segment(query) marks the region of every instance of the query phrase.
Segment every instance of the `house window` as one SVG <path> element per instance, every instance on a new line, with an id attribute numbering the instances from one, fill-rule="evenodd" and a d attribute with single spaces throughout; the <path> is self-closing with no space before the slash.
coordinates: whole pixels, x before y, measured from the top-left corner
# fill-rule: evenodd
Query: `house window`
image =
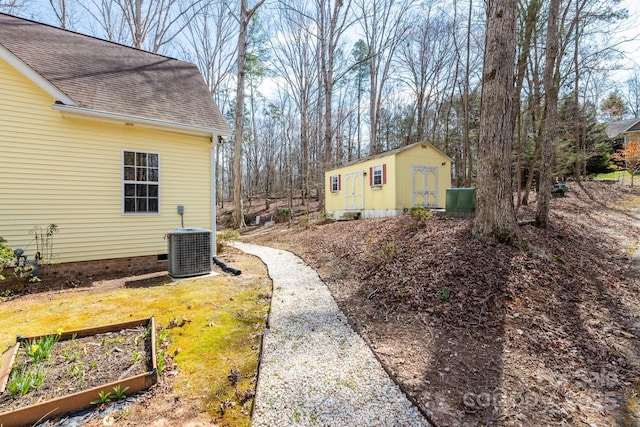
<path id="1" fill-rule="evenodd" d="M 379 186 L 386 184 L 386 163 L 381 165 L 376 165 L 370 168 L 370 185 L 374 187 Z"/>
<path id="2" fill-rule="evenodd" d="M 341 183 L 340 175 L 338 174 L 336 175 L 332 175 L 330 178 L 330 190 L 332 193 L 336 193 L 340 191 Z"/>
<path id="3" fill-rule="evenodd" d="M 124 151 L 123 158 L 124 213 L 159 213 L 159 155 L 155 153 Z"/>

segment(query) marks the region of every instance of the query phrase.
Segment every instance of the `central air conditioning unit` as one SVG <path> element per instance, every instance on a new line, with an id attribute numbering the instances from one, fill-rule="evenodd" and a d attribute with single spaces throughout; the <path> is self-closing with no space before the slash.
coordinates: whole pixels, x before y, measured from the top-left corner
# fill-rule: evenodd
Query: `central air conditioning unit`
<path id="1" fill-rule="evenodd" d="M 212 268 L 212 249 L 211 245 L 212 235 L 212 231 L 198 228 L 180 228 L 167 233 L 168 247 L 168 271 L 171 276 L 180 278 L 207 274 L 211 272 Z"/>

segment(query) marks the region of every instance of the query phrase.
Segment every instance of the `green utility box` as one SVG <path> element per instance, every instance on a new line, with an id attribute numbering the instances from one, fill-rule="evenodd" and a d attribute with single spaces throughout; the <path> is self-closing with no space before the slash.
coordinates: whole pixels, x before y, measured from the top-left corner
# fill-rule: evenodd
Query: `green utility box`
<path id="1" fill-rule="evenodd" d="M 447 215 L 457 217 L 473 217 L 475 210 L 475 188 L 450 188 L 446 190 L 446 203 L 445 210 Z"/>

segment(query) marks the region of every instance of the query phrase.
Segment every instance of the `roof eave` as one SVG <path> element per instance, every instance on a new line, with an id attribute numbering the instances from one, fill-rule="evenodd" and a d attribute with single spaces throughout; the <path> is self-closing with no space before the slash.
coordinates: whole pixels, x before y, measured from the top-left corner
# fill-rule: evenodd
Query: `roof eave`
<path id="1" fill-rule="evenodd" d="M 395 156 L 419 145 L 426 144 L 437 152 L 451 162 L 454 161 L 448 155 L 434 145 L 427 141 L 423 141 L 414 143 L 407 146 L 398 148 L 393 150 L 389 150 L 386 152 L 379 153 L 362 158 L 331 169 L 326 170 L 325 173 L 332 172 L 336 170 L 357 165 L 358 164 L 387 157 Z"/>
<path id="2" fill-rule="evenodd" d="M 76 106 L 60 104 L 53 104 L 52 108 L 61 112 L 64 116 L 98 120 L 106 122 L 137 126 L 152 129 L 193 136 L 214 138 L 218 136 L 227 137 L 232 133 L 227 129 L 222 129 L 182 124 L 178 123 L 121 114 L 95 110 Z"/>
<path id="3" fill-rule="evenodd" d="M 2 45 L 0 43 L 0 58 L 4 60 L 39 87 L 55 99 L 67 105 L 77 106 L 78 104 L 72 99 L 20 59 Z"/>

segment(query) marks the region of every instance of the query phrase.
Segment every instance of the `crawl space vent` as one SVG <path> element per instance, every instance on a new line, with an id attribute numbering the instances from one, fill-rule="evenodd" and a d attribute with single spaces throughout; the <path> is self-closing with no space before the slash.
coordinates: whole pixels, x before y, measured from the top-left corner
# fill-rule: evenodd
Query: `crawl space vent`
<path id="1" fill-rule="evenodd" d="M 212 254 L 211 241 L 212 233 L 210 230 L 195 228 L 180 228 L 167 233 L 168 247 L 168 271 L 171 276 L 176 277 L 187 277 L 207 274 L 211 272 Z"/>

